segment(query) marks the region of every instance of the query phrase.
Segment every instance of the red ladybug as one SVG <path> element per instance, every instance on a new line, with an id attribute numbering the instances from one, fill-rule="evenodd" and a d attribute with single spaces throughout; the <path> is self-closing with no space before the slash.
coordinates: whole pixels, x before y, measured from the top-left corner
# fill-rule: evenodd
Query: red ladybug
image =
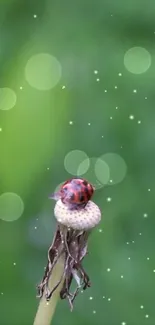
<path id="1" fill-rule="evenodd" d="M 77 209 L 84 208 L 88 202 L 91 198 L 94 192 L 94 188 L 87 180 L 80 178 L 73 178 L 71 179 L 66 181 L 61 187 L 59 191 L 53 194 L 53 195 L 49 197 L 57 200 L 61 199 L 63 203 L 67 205 L 70 209 Z"/>

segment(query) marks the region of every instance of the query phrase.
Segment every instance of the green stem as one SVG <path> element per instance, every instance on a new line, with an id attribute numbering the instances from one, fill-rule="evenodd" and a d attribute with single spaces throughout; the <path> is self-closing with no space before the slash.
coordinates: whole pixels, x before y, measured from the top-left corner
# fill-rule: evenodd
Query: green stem
<path id="1" fill-rule="evenodd" d="M 45 298 L 45 294 L 43 294 L 43 296 L 40 301 L 39 305 L 35 318 L 33 325 L 50 325 L 54 314 L 59 297 L 60 292 L 63 284 L 63 282 L 62 282 L 55 291 L 52 296 L 49 302 L 47 302 Z M 62 256 L 58 261 L 55 266 L 50 277 L 49 282 L 49 287 L 52 288 L 53 288 L 58 281 L 59 281 L 61 276 L 63 272 L 64 266 L 64 257 Z"/>

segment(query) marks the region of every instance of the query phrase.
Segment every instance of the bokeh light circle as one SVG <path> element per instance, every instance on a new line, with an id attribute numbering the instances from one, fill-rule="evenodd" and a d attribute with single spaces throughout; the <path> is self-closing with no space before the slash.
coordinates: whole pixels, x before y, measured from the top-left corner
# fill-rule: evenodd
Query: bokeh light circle
<path id="1" fill-rule="evenodd" d="M 23 213 L 24 209 L 24 205 L 23 201 L 20 196 L 15 193 L 9 192 L 7 192 L 0 195 L 0 219 L 10 222 L 14 221 L 20 218 Z"/>
<path id="2" fill-rule="evenodd" d="M 109 167 L 108 166 L 105 162 L 101 160 L 98 162 L 99 159 L 95 157 L 91 157 L 89 160 L 89 166 L 88 170 L 84 173 L 83 177 L 87 179 L 91 184 L 95 186 L 95 189 L 99 189 L 103 187 L 104 185 L 108 183 L 110 175 Z M 78 174 L 79 176 L 84 169 L 87 164 L 87 159 L 86 159 L 80 163 L 78 170 Z M 99 180 L 98 177 L 98 170 L 99 166 L 102 172 L 102 176 Z"/>
<path id="3" fill-rule="evenodd" d="M 126 163 L 123 158 L 119 155 L 115 153 L 107 153 L 103 155 L 98 159 L 103 161 L 109 166 L 110 174 L 110 178 L 108 184 L 109 185 L 113 185 L 121 182 L 125 178 L 127 171 L 127 167 Z M 98 171 L 98 179 L 100 180 L 101 171 L 100 174 Z M 98 161 L 98 167 L 100 163 Z"/>
<path id="4" fill-rule="evenodd" d="M 73 150 L 69 152 L 68 152 L 66 156 L 65 157 L 64 162 L 64 166 L 67 172 L 71 174 L 76 176 L 80 176 L 84 174 L 88 169 L 90 164 L 89 159 L 89 158 L 85 152 L 80 150 Z M 79 166 L 83 161 L 87 161 L 86 162 L 82 169 L 79 170 Z"/>
<path id="5" fill-rule="evenodd" d="M 131 48 L 125 53 L 124 58 L 124 64 L 127 70 L 132 73 L 135 74 L 141 74 L 147 71 L 149 68 L 151 64 L 151 56 L 149 52 L 144 48 L 140 47 L 135 47 Z"/>
<path id="6" fill-rule="evenodd" d="M 41 249 L 42 248 L 46 247 L 46 248 L 50 245 L 51 241 L 51 238 L 53 238 L 56 225 L 56 221 L 53 215 L 51 218 L 51 212 L 47 207 L 45 212 L 44 210 L 37 218 L 31 218 L 28 222 L 28 241 L 35 246 Z M 51 211 L 51 206 L 50 209 Z"/>
<path id="7" fill-rule="evenodd" d="M 12 89 L 8 88 L 0 88 L 0 109 L 3 110 L 9 110 L 13 108 L 15 106 L 17 98 L 16 94 Z"/>
<path id="8" fill-rule="evenodd" d="M 33 87 L 39 90 L 49 90 L 56 86 L 59 81 L 61 77 L 62 71 L 61 66 L 58 60 L 53 56 L 47 53 L 41 53 L 33 56 L 29 59 L 26 65 L 25 70 L 25 77 L 28 83 Z"/>
<path id="9" fill-rule="evenodd" d="M 98 158 L 95 163 L 94 170 L 95 168 L 95 174 L 100 183 L 104 185 L 108 183 L 110 178 L 110 172 L 108 164 L 103 160 L 99 158 Z"/>

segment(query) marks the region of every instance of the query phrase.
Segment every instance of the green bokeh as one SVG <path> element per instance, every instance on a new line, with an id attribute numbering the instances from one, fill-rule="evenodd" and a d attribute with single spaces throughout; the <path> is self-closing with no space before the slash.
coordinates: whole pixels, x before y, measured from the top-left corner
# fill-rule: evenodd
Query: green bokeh
<path id="1" fill-rule="evenodd" d="M 99 157 L 106 153 L 115 153 L 123 158 L 127 166 L 127 174 L 121 183 L 100 188 L 95 192 L 94 201 L 101 207 L 103 218 L 99 227 L 90 238 L 88 255 L 84 263 L 92 282 L 92 287 L 78 297 L 75 304 L 74 312 L 70 313 L 67 302 L 61 300 L 53 320 L 54 325 L 120 325 L 124 322 L 128 325 L 155 325 L 154 299 L 155 267 L 155 238 L 154 234 L 155 224 L 155 188 L 154 184 L 155 174 L 155 98 L 154 94 L 155 74 L 155 33 L 154 22 L 155 0 L 144 1 L 140 0 L 126 2 L 122 0 L 71 1 L 9 0 L 0 2 L 0 88 L 11 88 L 17 96 L 16 105 L 9 110 L 0 110 L 0 189 L 0 195 L 7 192 L 17 193 L 23 200 L 25 209 L 23 214 L 18 220 L 11 222 L 0 221 L 0 325 L 32 325 L 38 303 L 36 297 L 36 284 L 40 281 L 46 261 L 48 247 L 52 240 L 55 227 L 53 216 L 54 201 L 48 200 L 49 194 L 53 192 L 57 185 L 71 176 L 64 168 L 64 159 L 67 153 L 73 150 L 82 150 L 90 157 Z M 31 87 L 25 77 L 25 68 L 29 58 L 40 53 L 47 53 L 55 57 L 62 66 L 62 77 L 56 86 L 49 90 L 41 90 Z M 133 47 L 141 47 L 147 50 L 151 57 L 151 66 L 145 73 L 139 74 L 130 73 L 124 66 L 124 54 Z M 134 115 L 134 120 L 129 119 L 129 115 Z M 111 202 L 106 201 L 108 197 L 112 198 Z M 143 217 L 146 212 L 148 217 Z"/>

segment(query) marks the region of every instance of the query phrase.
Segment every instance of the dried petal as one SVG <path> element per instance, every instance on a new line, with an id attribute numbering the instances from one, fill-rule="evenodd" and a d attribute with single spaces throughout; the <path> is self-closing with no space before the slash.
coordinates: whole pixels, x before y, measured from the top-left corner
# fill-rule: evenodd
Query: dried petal
<path id="1" fill-rule="evenodd" d="M 100 222 L 101 218 L 101 212 L 98 206 L 93 202 L 89 201 L 85 207 L 80 209 L 71 209 L 59 199 L 56 204 L 54 211 L 55 216 L 58 222 L 53 242 L 49 249 L 48 254 L 48 262 L 43 279 L 38 287 L 39 291 L 39 297 L 43 297 L 42 296 L 45 291 L 45 296 L 48 301 L 56 289 L 62 282 L 63 284 L 60 294 L 61 299 L 67 298 L 69 302 L 71 309 L 73 309 L 73 302 L 79 291 L 82 286 L 84 290 L 90 286 L 90 282 L 89 277 L 83 268 L 82 263 L 83 259 L 87 253 L 87 243 L 89 235 L 92 229 Z M 60 278 L 58 282 L 54 284 L 53 288 L 49 289 L 49 279 L 51 278 L 54 266 L 62 255 L 63 253 L 64 259 L 64 268 Z M 76 290 L 71 294 L 70 289 L 73 278 L 76 282 L 77 286 Z"/>

